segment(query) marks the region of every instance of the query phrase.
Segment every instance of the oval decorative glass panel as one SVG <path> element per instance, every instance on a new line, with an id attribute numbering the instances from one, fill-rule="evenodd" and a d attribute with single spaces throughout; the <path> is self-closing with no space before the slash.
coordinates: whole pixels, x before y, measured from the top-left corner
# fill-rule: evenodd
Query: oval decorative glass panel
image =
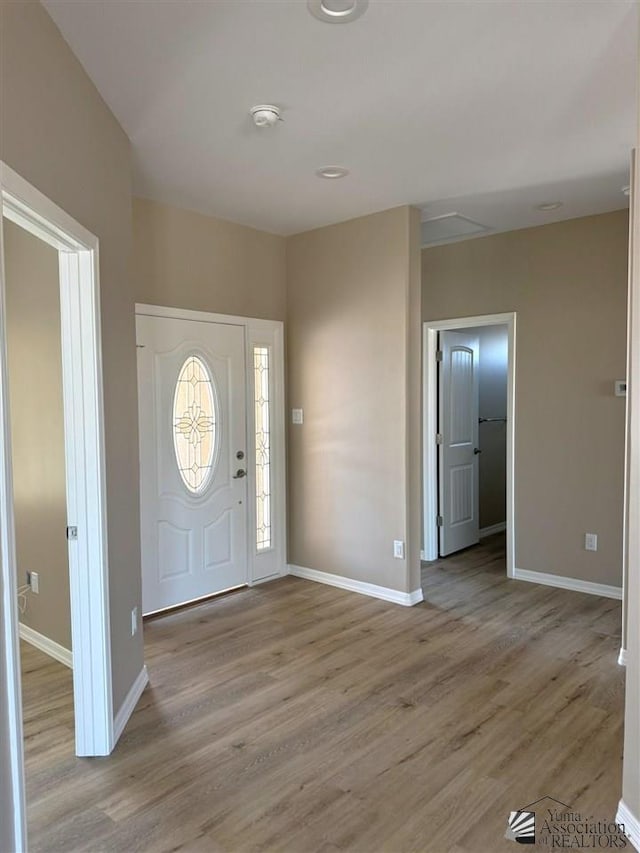
<path id="1" fill-rule="evenodd" d="M 192 355 L 187 358 L 179 372 L 174 394 L 173 409 L 173 433 L 176 462 L 182 480 L 187 489 L 193 494 L 201 493 L 205 488 L 211 476 L 215 457 L 216 433 L 216 413 L 213 383 L 212 378 L 205 364 L 198 356 Z"/>

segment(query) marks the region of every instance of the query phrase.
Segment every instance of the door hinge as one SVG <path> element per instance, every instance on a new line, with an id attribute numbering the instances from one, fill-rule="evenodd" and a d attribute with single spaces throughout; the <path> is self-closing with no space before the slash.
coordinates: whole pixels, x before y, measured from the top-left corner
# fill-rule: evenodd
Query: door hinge
<path id="1" fill-rule="evenodd" d="M 438 527 L 442 527 L 443 525 L 443 517 L 440 515 L 439 514 L 436 518 L 436 523 Z"/>
<path id="2" fill-rule="evenodd" d="M 443 445 L 443 434 L 441 433 L 436 433 L 436 444 L 439 445 Z"/>
<path id="3" fill-rule="evenodd" d="M 66 531 L 66 536 L 69 541 L 74 541 L 78 539 L 78 530 L 77 526 L 67 526 Z"/>
<path id="4" fill-rule="evenodd" d="M 437 350 L 436 353 L 436 361 L 438 362 L 442 362 L 443 360 L 443 351 L 441 350 Z"/>

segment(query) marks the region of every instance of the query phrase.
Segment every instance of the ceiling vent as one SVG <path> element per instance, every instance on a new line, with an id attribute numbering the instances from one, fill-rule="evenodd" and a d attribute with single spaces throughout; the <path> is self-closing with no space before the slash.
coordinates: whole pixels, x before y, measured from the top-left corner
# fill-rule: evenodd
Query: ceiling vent
<path id="1" fill-rule="evenodd" d="M 490 228 L 454 212 L 423 220 L 421 224 L 422 246 L 426 245 L 473 236 L 489 232 Z"/>

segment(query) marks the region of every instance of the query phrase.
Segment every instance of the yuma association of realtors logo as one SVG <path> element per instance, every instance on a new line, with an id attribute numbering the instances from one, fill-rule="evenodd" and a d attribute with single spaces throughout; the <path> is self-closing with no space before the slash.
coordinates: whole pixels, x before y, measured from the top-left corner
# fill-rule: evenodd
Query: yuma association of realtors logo
<path id="1" fill-rule="evenodd" d="M 521 844 L 537 844 L 555 848 L 594 849 L 606 849 L 613 850 L 626 848 L 628 844 L 624 824 L 604 819 L 598 820 L 592 816 L 584 817 L 581 813 L 573 811 L 571 806 L 551 797 L 546 796 L 515 811 L 511 811 L 507 823 L 505 838 Z M 546 801 L 557 805 L 552 808 L 538 809 L 537 819 L 532 807 Z"/>
<path id="2" fill-rule="evenodd" d="M 522 809 L 515 811 L 511 811 L 509 816 L 507 830 L 504 837 L 522 844 L 535 844 L 535 812 Z"/>

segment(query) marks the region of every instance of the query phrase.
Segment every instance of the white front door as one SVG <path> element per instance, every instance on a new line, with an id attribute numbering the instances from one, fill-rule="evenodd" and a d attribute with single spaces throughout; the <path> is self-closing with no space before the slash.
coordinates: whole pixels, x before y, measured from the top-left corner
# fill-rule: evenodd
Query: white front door
<path id="1" fill-rule="evenodd" d="M 243 326 L 140 315 L 136 317 L 138 360 L 141 508 L 142 607 L 145 614 L 168 608 L 247 583 L 247 545 L 245 345 Z"/>
<path id="2" fill-rule="evenodd" d="M 439 390 L 438 425 L 439 439 L 439 551 L 442 557 L 479 542 L 479 508 L 478 453 L 479 382 L 478 365 L 479 341 L 477 335 L 443 330 L 440 334 Z"/>

